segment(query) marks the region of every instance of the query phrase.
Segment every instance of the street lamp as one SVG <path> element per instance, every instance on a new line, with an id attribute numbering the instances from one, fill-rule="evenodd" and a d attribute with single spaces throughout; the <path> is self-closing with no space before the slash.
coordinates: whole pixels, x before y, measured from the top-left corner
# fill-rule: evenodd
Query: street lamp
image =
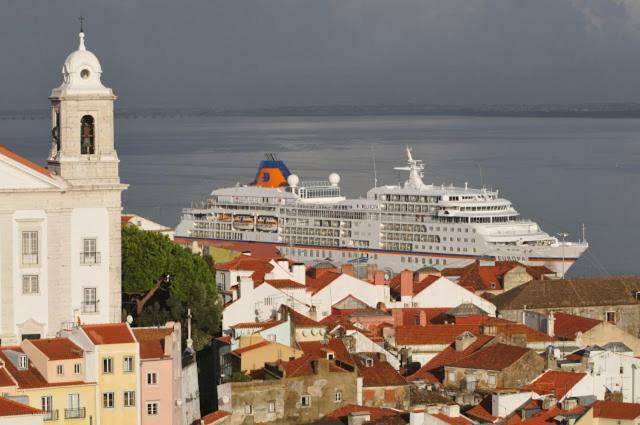
<path id="1" fill-rule="evenodd" d="M 565 244 L 565 238 L 569 236 L 569 234 L 567 233 L 561 232 L 563 233 L 559 233 L 556 235 L 562 238 L 562 246 L 561 244 L 562 252 L 562 273 L 561 275 L 564 280 L 565 274 L 565 250 L 564 252 Z"/>

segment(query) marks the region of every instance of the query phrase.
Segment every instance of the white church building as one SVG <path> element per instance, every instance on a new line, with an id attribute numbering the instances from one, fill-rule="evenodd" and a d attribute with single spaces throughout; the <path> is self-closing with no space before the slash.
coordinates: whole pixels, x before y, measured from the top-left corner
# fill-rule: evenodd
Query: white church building
<path id="1" fill-rule="evenodd" d="M 118 170 L 119 161 L 114 145 L 114 124 L 113 103 L 116 98 L 111 90 L 101 83 L 102 69 L 97 57 L 86 49 L 81 31 L 78 49 L 68 56 L 62 68 L 63 83 L 51 92 L 51 143 L 43 142 L 43 157 L 49 150 L 48 165 L 45 169 L 0 145 L 0 343 L 4 345 L 16 343 L 25 338 L 54 336 L 60 329 L 76 322 L 89 323 L 120 322 L 121 315 L 121 193 L 128 187 L 120 182 Z"/>

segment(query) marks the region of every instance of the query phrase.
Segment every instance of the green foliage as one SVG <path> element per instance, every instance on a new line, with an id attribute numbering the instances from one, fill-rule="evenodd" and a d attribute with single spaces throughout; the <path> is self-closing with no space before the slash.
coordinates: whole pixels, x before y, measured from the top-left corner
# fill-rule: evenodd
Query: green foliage
<path id="1" fill-rule="evenodd" d="M 251 377 L 241 372 L 233 372 L 228 381 L 231 382 L 245 382 L 252 381 Z"/>
<path id="2" fill-rule="evenodd" d="M 214 335 L 218 333 L 220 320 L 220 304 L 215 284 L 213 268 L 202 256 L 195 254 L 175 243 L 162 234 L 143 231 L 133 226 L 125 226 L 122 230 L 122 275 L 124 303 L 131 315 L 136 309 L 126 302 L 132 295 L 143 294 L 152 289 L 160 277 L 168 273 L 171 277 L 169 284 L 164 284 L 145 306 L 141 314 L 135 318 L 136 325 L 141 326 L 162 325 L 168 320 L 182 321 L 186 334 L 186 323 L 187 309 L 191 307 L 192 317 L 192 337 L 195 349 L 199 351 L 210 344 Z"/>

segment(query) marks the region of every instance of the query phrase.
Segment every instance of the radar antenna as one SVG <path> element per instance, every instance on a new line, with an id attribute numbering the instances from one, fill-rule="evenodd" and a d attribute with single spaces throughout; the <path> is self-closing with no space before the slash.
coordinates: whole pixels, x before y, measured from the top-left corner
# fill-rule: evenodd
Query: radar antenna
<path id="1" fill-rule="evenodd" d="M 395 170 L 405 171 L 409 171 L 409 179 L 405 183 L 405 188 L 411 188 L 420 189 L 426 186 L 422 181 L 424 166 L 423 161 L 414 159 L 413 160 L 411 147 L 406 146 L 407 160 L 407 166 L 399 167 L 394 167 Z"/>

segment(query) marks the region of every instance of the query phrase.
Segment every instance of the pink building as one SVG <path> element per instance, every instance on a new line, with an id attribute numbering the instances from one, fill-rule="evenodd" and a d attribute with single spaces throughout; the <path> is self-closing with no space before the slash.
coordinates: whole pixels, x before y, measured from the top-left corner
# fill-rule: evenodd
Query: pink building
<path id="1" fill-rule="evenodd" d="M 181 339 L 181 329 L 179 323 L 169 322 L 163 327 L 133 328 L 133 332 L 140 345 L 141 373 L 141 389 L 142 425 L 169 425 L 182 423 L 184 415 L 183 409 L 182 390 Z"/>

